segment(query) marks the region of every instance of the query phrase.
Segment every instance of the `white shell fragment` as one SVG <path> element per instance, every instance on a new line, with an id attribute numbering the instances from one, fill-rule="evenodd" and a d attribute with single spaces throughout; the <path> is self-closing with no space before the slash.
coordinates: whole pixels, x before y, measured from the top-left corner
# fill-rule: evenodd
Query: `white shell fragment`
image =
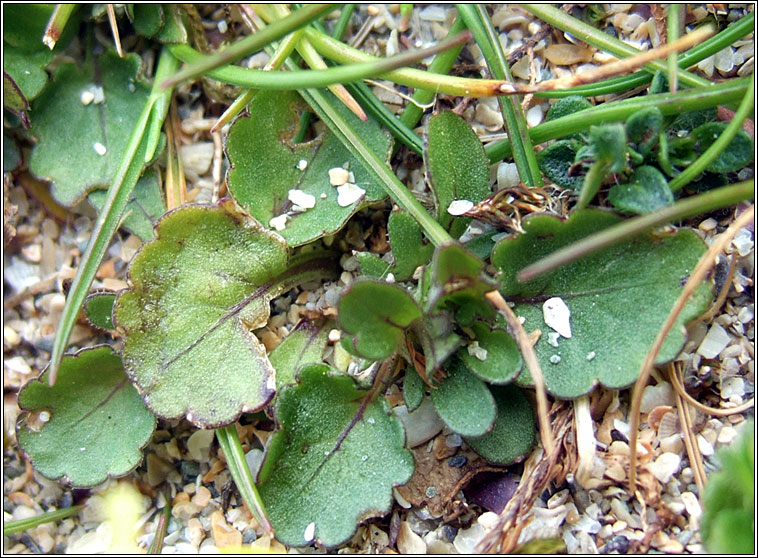
<path id="1" fill-rule="evenodd" d="M 269 226 L 273 228 L 278 231 L 281 231 L 285 229 L 288 218 L 287 214 L 283 214 L 273 218 L 269 222 Z"/>
<path id="2" fill-rule="evenodd" d="M 454 216 L 459 216 L 464 214 L 469 211 L 474 207 L 474 203 L 469 200 L 454 200 L 447 209 L 448 213 Z"/>
<path id="3" fill-rule="evenodd" d="M 337 201 L 339 206 L 343 207 L 347 207 L 360 200 L 365 196 L 365 190 L 351 183 L 346 183 L 337 187 L 338 193 L 338 197 Z"/>
<path id="4" fill-rule="evenodd" d="M 548 344 L 554 347 L 558 348 L 559 346 L 558 339 L 560 338 L 560 334 L 557 332 L 548 332 Z"/>
<path id="5" fill-rule="evenodd" d="M 107 151 L 106 147 L 101 143 L 99 142 L 93 142 L 93 147 L 97 154 L 101 156 L 105 155 Z"/>
<path id="6" fill-rule="evenodd" d="M 304 539 L 306 542 L 310 542 L 314 540 L 315 536 L 315 526 L 316 528 L 315 522 L 310 522 L 307 526 L 304 532 Z"/>
<path id="7" fill-rule="evenodd" d="M 472 343 L 468 344 L 467 349 L 468 354 L 476 358 L 481 361 L 486 361 L 488 356 L 488 351 L 484 348 L 479 345 L 478 341 L 473 341 Z"/>
<path id="8" fill-rule="evenodd" d="M 349 181 L 350 173 L 345 169 L 340 167 L 336 167 L 328 170 L 329 175 L 330 183 L 333 186 L 341 186 Z"/>
<path id="9" fill-rule="evenodd" d="M 308 161 L 304 159 L 302 159 L 298 162 L 297 167 L 298 169 L 302 171 L 303 171 L 307 168 L 308 164 Z"/>
<path id="10" fill-rule="evenodd" d="M 315 198 L 314 196 L 303 191 L 298 189 L 290 189 L 288 195 L 288 200 L 294 204 L 304 209 L 309 209 L 315 207 Z"/>
<path id="11" fill-rule="evenodd" d="M 570 312 L 564 301 L 558 297 L 552 297 L 543 303 L 543 314 L 545 323 L 565 338 L 572 338 L 570 323 Z"/>

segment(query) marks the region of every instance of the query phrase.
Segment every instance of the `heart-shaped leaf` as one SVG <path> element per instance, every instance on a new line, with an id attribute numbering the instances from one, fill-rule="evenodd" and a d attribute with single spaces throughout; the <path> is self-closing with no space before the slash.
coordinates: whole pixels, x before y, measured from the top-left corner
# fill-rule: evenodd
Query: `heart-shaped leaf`
<path id="1" fill-rule="evenodd" d="M 659 135 L 663 126 L 664 117 L 660 110 L 656 107 L 649 107 L 638 112 L 629 117 L 625 125 L 626 133 L 630 141 L 635 143 L 638 149 L 642 155 L 646 155 L 658 143 Z"/>
<path id="2" fill-rule="evenodd" d="M 235 421 L 242 412 L 252 412 L 265 406 L 274 394 L 274 371 L 266 356 L 266 350 L 251 331 L 266 324 L 269 316 L 269 301 L 282 290 L 284 275 L 294 277 L 297 269 L 289 269 L 287 246 L 280 237 L 267 231 L 249 216 L 238 211 L 231 200 L 225 199 L 216 206 L 189 205 L 170 212 L 156 226 L 157 239 L 144 245 L 129 266 L 130 289 L 120 292 L 114 311 L 115 322 L 126 334 L 123 351 L 124 365 L 130 378 L 138 387 L 148 406 L 155 414 L 168 419 L 184 417 L 202 428 L 223 426 Z"/>
<path id="3" fill-rule="evenodd" d="M 163 6 L 159 4 L 136 3 L 127 6 L 127 13 L 136 32 L 146 37 L 154 37 L 163 27 L 165 20 Z"/>
<path id="4" fill-rule="evenodd" d="M 113 307 L 115 303 L 116 294 L 111 292 L 98 292 L 88 295 L 85 301 L 83 309 L 87 320 L 95 327 L 108 331 L 114 330 L 115 328 L 112 318 Z"/>
<path id="5" fill-rule="evenodd" d="M 515 342 L 504 329 L 492 328 L 485 323 L 477 320 L 471 327 L 474 333 L 476 346 L 471 344 L 458 350 L 458 355 L 469 370 L 484 381 L 493 384 L 505 384 L 513 381 L 520 371 L 522 366 L 522 357 Z"/>
<path id="6" fill-rule="evenodd" d="M 485 153 L 481 141 L 466 121 L 451 111 L 445 111 L 430 118 L 427 127 L 426 149 L 424 151 L 424 160 L 428 181 L 434 194 L 438 221 L 456 238 L 463 234 L 471 218 L 455 218 L 447 211 L 454 200 L 467 200 L 476 204 L 490 193 L 489 182 L 489 160 Z"/>
<path id="7" fill-rule="evenodd" d="M 755 150 L 753 142 L 746 132 L 740 129 L 724 151 L 722 151 L 716 159 L 708 165 L 707 170 L 714 173 L 726 173 L 740 170 L 754 160 Z M 723 132 L 728 124 L 724 122 L 710 122 L 693 130 L 692 135 L 698 142 L 700 153 L 704 152 Z"/>
<path id="8" fill-rule="evenodd" d="M 616 173 L 620 172 L 625 168 L 627 152 L 626 145 L 626 135 L 624 126 L 619 123 L 600 126 L 591 126 L 589 134 L 589 144 L 592 148 L 596 161 L 602 163 L 609 173 Z"/>
<path id="9" fill-rule="evenodd" d="M 548 121 L 557 119 L 584 110 L 592 108 L 593 105 L 585 98 L 577 95 L 572 95 L 558 100 L 547 112 L 545 120 Z M 565 137 L 564 140 L 581 140 L 583 136 L 579 133 L 575 133 Z"/>
<path id="10" fill-rule="evenodd" d="M 92 487 L 111 477 L 124 476 L 136 467 L 142 459 L 141 449 L 149 442 L 156 424 L 155 417 L 147 410 L 138 393 L 124 373 L 120 358 L 107 346 L 83 350 L 62 360 L 56 384 L 49 387 L 47 370 L 36 380 L 25 385 L 18 395 L 19 406 L 26 412 L 20 416 L 17 426 L 17 438 L 20 446 L 39 472 L 50 479 L 62 479 L 67 483 L 77 487 Z"/>
<path id="11" fill-rule="evenodd" d="M 399 343 L 404 337 L 406 329 L 422 315 L 420 307 L 412 297 L 401 286 L 370 280 L 357 280 L 344 290 L 338 302 L 339 322 L 344 334 L 341 341 L 346 350 L 356 355 L 372 360 L 379 360 L 389 357 L 396 349 Z"/>
<path id="12" fill-rule="evenodd" d="M 550 181 L 559 186 L 573 190 L 577 190 L 581 189 L 584 177 L 570 173 L 570 169 L 574 164 L 577 157 L 577 149 L 573 140 L 567 140 L 563 139 L 555 142 L 537 154 L 537 159 L 540 169 Z"/>
<path id="13" fill-rule="evenodd" d="M 618 223 L 621 218 L 599 211 L 586 210 L 575 213 L 565 223 L 556 217 L 534 215 L 523 222 L 525 233 L 516 238 L 502 240 L 493 251 L 492 263 L 502 270 L 502 292 L 509 301 L 515 302 L 514 313 L 525 318 L 524 326 L 529 332 L 538 329 L 543 332 L 535 347 L 549 392 L 560 398 L 574 398 L 587 393 L 598 383 L 611 388 L 624 388 L 636 380 L 640 366 L 690 273 L 705 250 L 703 242 L 690 230 L 681 230 L 670 236 L 645 235 L 606 249 L 524 284 L 516 281 L 516 274 L 529 264 L 566 245 Z M 664 343 L 658 358 L 659 363 L 674 358 L 685 342 L 684 324 L 705 311 L 712 298 L 711 287 L 702 283 L 679 317 Z M 543 305 L 554 296 L 560 298 L 569 310 L 571 338 L 559 337 L 545 322 Z M 532 382 L 527 369 L 519 377 L 520 384 Z"/>
<path id="14" fill-rule="evenodd" d="M 152 169 L 147 169 L 135 186 L 130 200 L 127 205 L 121 226 L 136 235 L 142 240 L 146 241 L 154 238 L 154 226 L 158 219 L 165 213 L 166 209 L 161 190 L 157 173 Z M 100 210 L 104 205 L 107 195 L 107 190 L 96 190 L 89 193 L 88 199 L 96 209 Z"/>
<path id="15" fill-rule="evenodd" d="M 450 429 L 464 436 L 471 437 L 482 436 L 492 428 L 497 412 L 495 401 L 490 391 L 484 382 L 469 372 L 463 363 L 455 356 L 447 360 L 444 366 L 447 377 L 438 387 L 431 392 L 432 401 L 436 410 L 440 417 Z"/>
<path id="16" fill-rule="evenodd" d="M 408 481 L 413 472 L 413 460 L 410 452 L 403 448 L 405 440 L 403 428 L 399 420 L 391 415 L 389 406 L 383 398 L 366 402 L 366 392 L 358 390 L 352 380 L 323 365 L 314 365 L 300 371 L 298 385 L 286 387 L 277 400 L 275 413 L 280 429 L 271 437 L 264 462 L 259 473 L 258 487 L 278 540 L 289 546 L 305 546 L 315 541 L 326 547 L 334 547 L 346 541 L 354 532 L 358 521 L 388 513 L 392 503 L 392 488 Z"/>
<path id="17" fill-rule="evenodd" d="M 303 110 L 302 102 L 296 92 L 260 91 L 249 105 L 249 116 L 238 118 L 232 126 L 227 139 L 226 148 L 231 167 L 228 173 L 228 190 L 242 207 L 264 224 L 270 224 L 272 218 L 278 217 L 283 220 L 278 230 L 291 246 L 297 246 L 338 231 L 356 211 L 367 203 L 387 197 L 385 191 L 372 174 L 353 157 L 336 136 L 328 132 L 312 141 L 301 144 L 293 144 L 292 139 L 298 127 L 298 110 Z M 362 122 L 344 106 L 338 107 L 374 152 L 389 157 L 392 140 L 375 121 Z M 343 167 L 353 173 L 354 181 L 349 182 L 365 193 L 345 185 L 336 187 L 331 184 L 329 170 Z"/>
<path id="18" fill-rule="evenodd" d="M 608 199 L 611 204 L 622 212 L 642 214 L 654 211 L 670 205 L 674 202 L 673 195 L 665 178 L 657 168 L 650 166 L 641 166 L 635 170 L 630 183 L 614 185 L 609 191 Z"/>
<path id="19" fill-rule="evenodd" d="M 148 88 L 136 78 L 140 65 L 140 58 L 131 54 L 122 58 L 109 51 L 95 60 L 97 71 L 92 64 L 79 68 L 73 64 L 62 64 L 55 73 L 53 81 L 33 103 L 33 119 L 31 132 L 38 140 L 31 153 L 29 168 L 37 177 L 52 181 L 52 194 L 59 203 L 68 207 L 73 206 L 93 189 L 108 187 L 120 163 L 132 130 L 147 100 Z"/>
<path id="20" fill-rule="evenodd" d="M 475 451 L 491 463 L 499 465 L 508 465 L 527 455 L 534 443 L 535 437 L 534 414 L 531 406 L 520 388 L 512 386 L 491 386 L 490 389 L 497 405 L 497 417 L 491 431 L 479 438 L 465 438 L 466 443 Z"/>
<path id="21" fill-rule="evenodd" d="M 299 369 L 308 364 L 321 363 L 327 345 L 329 328 L 326 321 L 320 324 L 309 321 L 301 321 L 278 346 L 271 351 L 269 358 L 271 364 L 276 371 L 276 386 L 278 393 L 285 385 L 296 383 L 296 375 Z"/>
<path id="22" fill-rule="evenodd" d="M 38 96 L 47 82 L 48 77 L 45 67 L 52 61 L 53 52 L 46 48 L 30 53 L 18 48 L 6 46 L 3 55 L 3 70 L 8 73 L 28 101 L 32 100 Z"/>

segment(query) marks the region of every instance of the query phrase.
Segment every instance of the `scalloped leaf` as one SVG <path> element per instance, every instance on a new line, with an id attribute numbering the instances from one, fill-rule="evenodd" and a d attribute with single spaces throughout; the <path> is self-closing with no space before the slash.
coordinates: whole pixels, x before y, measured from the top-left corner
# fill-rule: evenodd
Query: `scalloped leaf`
<path id="1" fill-rule="evenodd" d="M 159 4 L 148 4 L 137 3 L 128 5 L 127 14 L 133 25 L 136 32 L 146 37 L 153 37 L 159 33 L 163 27 L 165 22 L 165 18 L 163 6 Z"/>
<path id="2" fill-rule="evenodd" d="M 276 372 L 276 388 L 278 393 L 286 385 L 296 383 L 296 375 L 299 369 L 308 364 L 318 363 L 322 362 L 328 339 L 329 323 L 325 321 L 320 324 L 309 321 L 301 321 L 277 347 L 273 349 L 269 355 L 269 360 Z"/>
<path id="3" fill-rule="evenodd" d="M 636 169 L 629 183 L 615 185 L 609 190 L 608 199 L 613 206 L 623 212 L 640 214 L 649 213 L 673 204 L 674 198 L 665 178 L 657 168 L 650 166 L 641 166 Z"/>
<path id="4" fill-rule="evenodd" d="M 597 383 L 613 389 L 627 387 L 636 380 L 639 368 L 660 328 L 681 291 L 681 287 L 705 250 L 703 242 L 690 230 L 681 230 L 670 236 L 657 236 L 651 233 L 606 249 L 524 284 L 516 281 L 516 274 L 527 265 L 569 244 L 620 222 L 620 217 L 597 210 L 575 212 L 567 222 L 551 216 L 532 216 L 523 221 L 525 233 L 515 238 L 502 240 L 493 251 L 492 263 L 502 270 L 502 293 L 509 301 L 515 302 L 514 313 L 525 318 L 524 326 L 529 332 L 538 329 L 543 332 L 535 347 L 549 393 L 561 398 L 573 398 L 589 393 Z M 662 363 L 675 357 L 685 342 L 684 324 L 704 312 L 712 300 L 712 287 L 701 284 L 675 324 L 663 345 L 657 362 Z M 560 297 L 569 308 L 572 337 L 557 339 L 558 348 L 550 344 L 550 334 L 554 331 L 544 322 L 543 305 L 551 297 Z M 519 378 L 519 383 L 530 384 L 531 378 L 526 368 Z"/>
<path id="5" fill-rule="evenodd" d="M 388 513 L 393 500 L 392 488 L 410 480 L 414 467 L 411 453 L 404 448 L 405 437 L 402 425 L 391 413 L 390 405 L 382 398 L 366 403 L 366 392 L 357 389 L 353 380 L 324 365 L 314 365 L 300 371 L 298 385 L 286 387 L 278 397 L 275 413 L 280 429 L 271 437 L 265 458 L 258 477 L 258 488 L 279 541 L 289 546 L 306 546 L 314 540 L 323 546 L 334 547 L 349 539 L 360 521 Z"/>
<path id="6" fill-rule="evenodd" d="M 567 140 L 563 139 L 555 142 L 544 149 L 537 154 L 537 161 L 540 169 L 547 178 L 555 184 L 561 187 L 576 190 L 580 190 L 583 182 L 583 176 L 570 174 L 570 169 L 574 165 L 577 155 L 577 149 L 573 140 Z"/>
<path id="7" fill-rule="evenodd" d="M 225 198 L 216 205 L 188 205 L 170 212 L 160 220 L 156 228 L 156 240 L 144 244 L 129 266 L 130 288 L 119 294 L 114 311 L 115 322 L 125 333 L 123 356 L 125 368 L 151 410 L 160 417 L 171 419 L 184 417 L 201 428 L 219 427 L 232 423 L 244 412 L 253 412 L 268 404 L 274 393 L 274 372 L 262 344 L 251 331 L 266 324 L 270 312 L 269 301 L 281 292 L 283 274 L 294 275 L 296 270 L 290 269 L 286 244 L 279 236 L 267 231 L 249 216 L 239 211 L 231 200 Z"/>
<path id="8" fill-rule="evenodd" d="M 47 82 L 48 75 L 45 69 L 52 59 L 54 53 L 47 48 L 32 52 L 27 52 L 22 49 L 6 45 L 3 54 L 3 70 L 8 73 L 28 101 L 32 100 L 38 96 Z"/>
<path id="9" fill-rule="evenodd" d="M 580 111 L 592 108 L 593 106 L 586 98 L 576 95 L 572 95 L 558 100 L 555 104 L 551 106 L 546 115 L 545 121 L 553 120 L 573 114 Z M 565 140 L 582 140 L 582 134 L 578 132 L 564 137 Z"/>
<path id="10" fill-rule="evenodd" d="M 444 367 L 447 376 L 441 384 L 431 392 L 432 401 L 436 410 L 440 417 L 451 430 L 467 437 L 474 437 L 481 436 L 491 430 L 496 419 L 497 407 L 494 399 L 486 384 L 481 380 L 469 372 L 460 359 L 454 356 L 446 361 Z"/>
<path id="11" fill-rule="evenodd" d="M 116 293 L 106 292 L 96 292 L 87 296 L 83 308 L 84 314 L 92 326 L 108 331 L 116 329 L 112 318 L 113 308 L 116 297 Z"/>
<path id="12" fill-rule="evenodd" d="M 470 218 L 455 218 L 447 211 L 453 200 L 467 200 L 477 204 L 490 193 L 489 181 L 489 161 L 480 139 L 465 120 L 451 111 L 445 111 L 431 117 L 426 128 L 426 143 L 424 153 L 424 162 L 428 181 L 435 198 L 437 219 L 441 225 L 447 229 L 455 239 L 464 232 L 471 220 Z"/>
<path id="13" fill-rule="evenodd" d="M 371 360 L 381 360 L 393 354 L 404 335 L 407 328 L 422 316 L 421 309 L 411 295 L 400 286 L 367 279 L 355 281 L 342 292 L 338 303 L 339 323 L 344 334 L 341 340 L 343 347 L 353 354 Z"/>
<path id="14" fill-rule="evenodd" d="M 663 115 L 658 107 L 649 107 L 635 113 L 628 118 L 625 125 L 626 134 L 630 141 L 635 144 L 642 155 L 648 154 L 658 143 L 659 139 L 659 135 L 663 127 L 664 118 Z"/>
<path id="15" fill-rule="evenodd" d="M 483 381 L 493 384 L 505 384 L 514 380 L 521 370 L 522 366 L 522 359 L 521 354 L 515 342 L 505 329 L 493 328 L 481 321 L 476 321 L 471 327 L 474 333 L 476 341 L 480 349 L 486 350 L 486 356 L 483 360 L 477 356 L 477 351 L 464 346 L 458 351 L 458 355 L 469 370 Z"/>
<path id="16" fill-rule="evenodd" d="M 123 228 L 136 235 L 142 240 L 146 241 L 155 238 L 154 227 L 158 220 L 166 211 L 165 204 L 161 190 L 158 176 L 154 169 L 148 168 L 136 184 L 126 208 L 121 224 Z M 88 199 L 93 206 L 99 211 L 103 206 L 107 197 L 107 190 L 96 190 L 89 193 Z"/>
<path id="17" fill-rule="evenodd" d="M 19 418 L 16 429 L 19 445 L 32 462 L 36 470 L 50 479 L 60 479 L 76 487 L 92 487 L 111 477 L 121 477 L 132 471 L 142 460 L 142 450 L 150 440 L 156 424 L 155 417 L 148 411 L 136 390 L 125 376 L 120 357 L 109 347 L 103 346 L 83 350 L 63 358 L 55 386 L 49 386 L 47 370 L 36 380 L 24 385 L 18 396 L 19 406 L 25 411 Z"/>
<path id="18" fill-rule="evenodd" d="M 590 127 L 589 136 L 589 143 L 595 156 L 596 161 L 601 162 L 606 166 L 608 173 L 617 173 L 622 171 L 626 164 L 627 154 L 626 141 L 627 143 L 625 127 L 619 123 L 602 125 Z"/>
<path id="19" fill-rule="evenodd" d="M 92 190 L 109 186 L 120 163 L 132 130 L 148 98 L 148 87 L 136 78 L 140 67 L 140 58 L 132 54 L 121 58 L 111 50 L 97 59 L 98 72 L 91 64 L 79 69 L 73 64 L 64 64 L 56 70 L 53 81 L 33 103 L 33 118 L 31 134 L 39 140 L 32 150 L 29 163 L 30 170 L 38 177 L 52 182 L 51 192 L 58 202 L 68 207 L 73 206 Z M 104 102 L 83 104 L 82 93 L 96 86 L 96 74 L 103 90 Z"/>
<path id="20" fill-rule="evenodd" d="M 269 224 L 272 218 L 288 214 L 285 228 L 279 232 L 291 246 L 298 246 L 340 230 L 353 214 L 368 203 L 386 198 L 386 193 L 379 182 L 342 144 L 338 138 L 329 132 L 307 143 L 293 144 L 292 139 L 299 126 L 298 111 L 303 111 L 303 104 L 296 92 L 288 91 L 260 91 L 249 105 L 249 115 L 238 118 L 231 127 L 226 144 L 226 150 L 229 158 L 228 185 L 231 194 L 241 206 L 262 223 Z M 343 105 L 339 104 L 338 108 L 374 152 L 389 160 L 392 140 L 375 121 L 362 122 Z M 365 196 L 344 206 L 338 202 L 338 189 L 330 184 L 329 169 L 346 167 L 353 173 L 356 185 L 365 191 Z M 289 190 L 299 190 L 312 197 L 314 206 L 298 213 L 293 210 L 293 203 L 289 199 Z"/>
<path id="21" fill-rule="evenodd" d="M 722 151 L 716 159 L 708 165 L 707 170 L 714 173 L 725 173 L 737 171 L 754 161 L 755 151 L 753 141 L 744 130 L 740 129 L 724 151 Z M 697 140 L 700 154 L 708 149 L 724 131 L 728 124 L 724 122 L 711 122 L 698 127 L 692 131 L 692 136 Z"/>
<path id="22" fill-rule="evenodd" d="M 497 417 L 491 431 L 479 438 L 465 438 L 466 443 L 477 453 L 491 463 L 506 466 L 528 455 L 535 441 L 534 411 L 520 388 L 512 385 L 508 386 L 492 386 L 490 389 L 497 406 Z"/>

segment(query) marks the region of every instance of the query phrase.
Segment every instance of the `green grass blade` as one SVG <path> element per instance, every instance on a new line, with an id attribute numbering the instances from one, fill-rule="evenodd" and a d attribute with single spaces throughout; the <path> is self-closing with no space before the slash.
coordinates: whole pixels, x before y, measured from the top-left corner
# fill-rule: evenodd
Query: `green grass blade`
<path id="1" fill-rule="evenodd" d="M 170 491 L 166 490 L 164 494 L 165 498 L 165 505 L 160 516 L 158 525 L 155 532 L 153 540 L 148 550 L 148 554 L 160 554 L 162 550 L 167 532 L 167 527 L 171 517 L 171 510 L 172 508 L 170 495 Z"/>
<path id="2" fill-rule="evenodd" d="M 591 45 L 620 57 L 628 57 L 639 53 L 640 51 L 613 37 L 573 17 L 561 10 L 546 4 L 523 4 L 524 8 L 534 15 L 556 28 L 569 33 L 575 37 Z M 683 70 L 679 70 L 679 79 L 681 83 L 694 87 L 701 87 L 711 85 L 710 81 Z M 661 61 L 654 61 L 642 67 L 652 74 L 658 71 L 667 72 L 667 65 Z"/>
<path id="3" fill-rule="evenodd" d="M 723 83 L 705 88 L 689 89 L 672 94 L 668 93 L 627 99 L 599 105 L 590 110 L 572 114 L 565 117 L 545 122 L 529 130 L 529 134 L 533 143 L 537 144 L 573 133 L 588 130 L 590 126 L 614 122 L 624 121 L 635 112 L 648 107 L 657 106 L 664 115 L 669 115 L 727 104 L 740 101 L 743 97 L 753 77 L 729 80 Z M 502 140 L 485 146 L 485 152 L 493 163 L 511 155 L 510 140 Z"/>
<path id="4" fill-rule="evenodd" d="M 543 182 L 532 143 L 529 137 L 526 120 L 520 104 L 520 96 L 499 97 L 500 106 L 502 110 L 508 135 L 511 140 L 512 154 L 522 181 L 529 186 L 542 186 Z M 462 19 L 473 33 L 493 76 L 501 80 L 513 81 L 506 58 L 485 7 L 481 5 L 459 4 L 457 8 Z"/>
<path id="5" fill-rule="evenodd" d="M 52 51 L 60 38 L 67 23 L 71 15 L 76 8 L 76 4 L 57 4 L 54 9 L 43 35 L 42 42 Z"/>
<path id="6" fill-rule="evenodd" d="M 332 36 L 339 41 L 345 33 L 351 17 L 355 10 L 357 4 L 345 4 L 341 12 L 340 16 L 333 29 Z"/>
<path id="7" fill-rule="evenodd" d="M 105 203 L 97 218 L 89 241 L 81 260 L 67 297 L 52 350 L 50 366 L 50 385 L 55 383 L 58 369 L 72 331 L 101 261 L 117 228 L 135 185 L 141 174 L 147 152 L 149 137 L 147 132 L 154 105 L 159 99 L 171 95 L 171 91 L 159 91 L 158 78 L 166 75 L 177 68 L 177 61 L 165 48 L 161 54 L 152 91 L 133 129 L 119 167 L 109 188 Z"/>
<path id="8" fill-rule="evenodd" d="M 265 532 L 272 534 L 273 528 L 269 520 L 248 465 L 234 424 L 216 430 L 216 437 L 226 458 L 227 466 L 234 481 L 245 503 Z"/>
<path id="9" fill-rule="evenodd" d="M 713 210 L 734 205 L 746 200 L 754 199 L 754 181 L 751 180 L 723 187 L 681 200 L 670 206 L 655 212 L 626 220 L 619 224 L 563 248 L 521 270 L 517 276 L 519 281 L 526 282 L 568 263 L 633 237 L 655 227 Z"/>
<path id="10" fill-rule="evenodd" d="M 672 43 L 678 39 L 680 30 L 680 11 L 684 6 L 669 4 L 667 11 L 667 42 Z M 676 92 L 678 85 L 678 53 L 671 53 L 667 59 L 669 90 L 672 93 Z"/>
<path id="11" fill-rule="evenodd" d="M 172 87 L 183 81 L 200 75 L 220 67 L 234 62 L 247 55 L 255 53 L 273 41 L 306 25 L 323 14 L 334 9 L 334 5 L 312 4 L 294 12 L 289 16 L 270 25 L 264 29 L 237 42 L 223 50 L 207 56 L 200 55 L 191 61 L 188 66 L 161 84 L 165 88 Z"/>
<path id="12" fill-rule="evenodd" d="M 36 527 L 40 525 L 68 518 L 75 515 L 85 507 L 84 505 L 77 505 L 46 513 L 30 518 L 20 520 L 4 522 L 3 527 L 3 534 L 5 536 L 25 531 Z"/>
<path id="13" fill-rule="evenodd" d="M 731 121 L 723 132 L 716 141 L 680 174 L 669 182 L 670 189 L 675 192 L 680 189 L 702 173 L 710 163 L 714 161 L 729 145 L 732 140 L 740 130 L 745 119 L 751 114 L 754 109 L 754 98 L 755 83 L 751 78 L 750 80 L 747 91 L 737 111 Z"/>

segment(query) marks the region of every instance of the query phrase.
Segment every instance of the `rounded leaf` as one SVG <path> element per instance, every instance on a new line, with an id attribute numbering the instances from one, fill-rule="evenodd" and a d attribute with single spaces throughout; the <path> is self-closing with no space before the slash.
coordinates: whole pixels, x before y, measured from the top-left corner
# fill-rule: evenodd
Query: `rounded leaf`
<path id="1" fill-rule="evenodd" d="M 755 152 L 753 141 L 744 130 L 740 129 L 726 148 L 719 155 L 715 160 L 708 165 L 707 170 L 716 173 L 726 173 L 739 170 L 754 160 Z M 693 130 L 692 135 L 698 141 L 700 154 L 704 152 L 714 143 L 727 127 L 727 122 L 710 122 Z"/>
<path id="2" fill-rule="evenodd" d="M 493 384 L 506 384 L 515 379 L 522 367 L 522 359 L 521 354 L 515 342 L 505 329 L 491 328 L 483 322 L 477 321 L 472 326 L 478 348 L 474 348 L 470 345 L 459 350 L 458 355 L 469 370 L 478 377 L 486 382 Z"/>

